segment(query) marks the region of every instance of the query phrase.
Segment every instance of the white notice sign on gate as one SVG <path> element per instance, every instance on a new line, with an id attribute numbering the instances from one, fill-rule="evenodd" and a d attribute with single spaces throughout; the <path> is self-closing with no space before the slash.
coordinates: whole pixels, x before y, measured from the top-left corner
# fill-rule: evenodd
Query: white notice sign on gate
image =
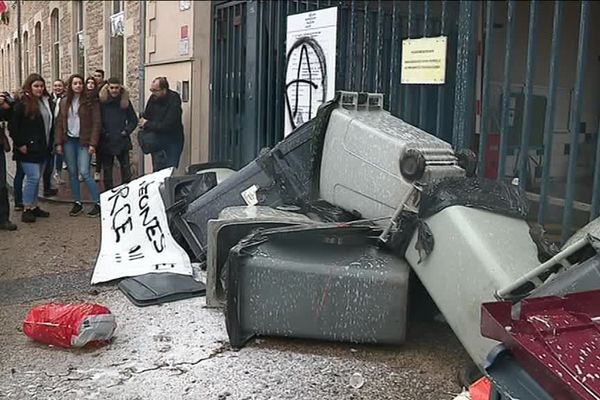
<path id="1" fill-rule="evenodd" d="M 315 116 L 319 106 L 335 96 L 337 11 L 337 7 L 327 8 L 327 9 L 312 11 L 287 17 L 286 57 L 285 126 L 285 136 L 301 125 Z"/>
<path id="2" fill-rule="evenodd" d="M 159 185 L 172 174 L 172 167 L 145 176 L 101 194 L 101 221 L 102 229 L 101 246 L 91 283 L 95 284 L 125 277 L 136 276 L 148 273 L 170 272 L 185 275 L 192 275 L 191 263 L 188 255 L 173 238 L 169 230 L 165 208 L 159 190 Z"/>

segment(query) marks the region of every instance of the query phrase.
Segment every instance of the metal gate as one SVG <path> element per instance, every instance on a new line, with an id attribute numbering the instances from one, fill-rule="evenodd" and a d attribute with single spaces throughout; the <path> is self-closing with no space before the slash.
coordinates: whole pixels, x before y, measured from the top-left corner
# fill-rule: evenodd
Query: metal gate
<path id="1" fill-rule="evenodd" d="M 599 214 L 600 204 L 600 145 L 594 160 L 593 187 L 584 209 L 583 219 L 576 200 L 578 144 L 583 93 L 590 7 L 600 8 L 593 2 L 485 1 L 326 1 L 213 1 L 210 156 L 214 160 L 229 160 L 238 168 L 252 160 L 263 147 L 275 145 L 284 135 L 286 20 L 288 15 L 335 6 L 338 10 L 336 89 L 385 93 L 385 108 L 397 116 L 453 144 L 455 148 L 470 147 L 478 153 L 480 175 L 487 175 L 491 142 L 499 138 L 497 157 L 497 179 L 518 177 L 520 186 L 528 191 L 535 204 L 534 210 L 540 224 L 547 223 L 549 214 L 555 216 L 550 222 L 562 223 L 562 240 L 569 236 L 574 221 L 578 226 Z M 578 43 L 576 61 L 568 128 L 571 148 L 563 190 L 565 199 L 552 198 L 550 172 L 552 163 L 559 56 L 561 49 L 561 28 L 564 24 L 563 7 L 576 7 L 579 31 L 567 33 Z M 402 39 L 439 35 L 448 36 L 446 83 L 442 85 L 401 85 Z M 533 92 L 537 48 L 543 44 L 551 47 L 548 58 L 548 84 L 543 97 Z M 526 66 L 519 92 L 515 95 L 514 63 Z M 545 38 L 539 34 L 540 24 L 552 25 L 552 33 Z M 520 105 L 518 128 L 514 126 L 514 101 Z M 544 10 L 545 21 L 540 22 L 540 7 L 552 7 L 550 15 Z M 532 131 L 539 132 L 539 148 L 533 149 L 530 142 L 538 138 Z M 526 24 L 526 35 L 517 36 L 519 24 Z M 538 151 L 540 161 L 533 166 L 531 153 Z M 515 48 L 523 48 L 524 57 L 518 58 Z M 493 74 L 504 76 L 501 81 L 495 82 Z M 557 221 L 556 206 L 563 217 Z M 534 168 L 538 176 L 531 178 Z"/>

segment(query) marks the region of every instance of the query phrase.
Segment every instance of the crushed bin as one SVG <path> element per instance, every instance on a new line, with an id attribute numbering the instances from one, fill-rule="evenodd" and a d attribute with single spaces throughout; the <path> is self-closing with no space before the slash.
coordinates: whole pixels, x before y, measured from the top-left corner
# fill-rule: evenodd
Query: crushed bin
<path id="1" fill-rule="evenodd" d="M 376 245 L 379 231 L 370 226 L 340 226 L 336 224 L 314 226 L 298 226 L 267 230 L 251 235 L 243 240 L 231 250 L 228 262 L 228 278 L 226 323 L 231 345 L 235 347 L 241 346 L 254 335 L 268 335 L 366 343 L 401 344 L 405 339 L 409 269 L 406 262 Z"/>
<path id="2" fill-rule="evenodd" d="M 320 128 L 336 103 L 328 103 L 320 108 L 318 115 L 312 120 L 302 125 L 272 149 L 263 151 L 256 159 L 213 189 L 191 203 L 184 217 L 185 222 L 194 234 L 196 243 L 192 246 L 197 258 L 204 258 L 206 251 L 208 220 L 216 218 L 225 207 L 254 205 L 275 207 L 280 205 L 302 203 L 310 199 L 314 191 L 315 149 L 323 133 Z"/>
<path id="3" fill-rule="evenodd" d="M 383 96 L 379 94 L 341 92 L 339 99 L 340 106 L 332 111 L 324 140 L 321 162 L 319 190 L 321 198 L 344 209 L 358 211 L 364 218 L 377 218 L 392 215 L 412 188 L 415 181 L 424 183 L 450 176 L 465 176 L 465 170 L 459 166 L 458 160 L 449 144 L 438 138 L 393 116 L 388 112 L 383 110 Z M 416 203 L 412 198 L 409 205 Z"/>
<path id="4" fill-rule="evenodd" d="M 208 220 L 207 264 L 206 303 L 208 307 L 219 307 L 224 306 L 226 301 L 224 289 L 221 283 L 221 272 L 231 249 L 242 239 L 258 228 L 272 228 L 290 225 L 313 223 L 308 217 L 300 214 L 259 206 L 236 207 L 228 207 L 221 212 L 218 219 Z"/>

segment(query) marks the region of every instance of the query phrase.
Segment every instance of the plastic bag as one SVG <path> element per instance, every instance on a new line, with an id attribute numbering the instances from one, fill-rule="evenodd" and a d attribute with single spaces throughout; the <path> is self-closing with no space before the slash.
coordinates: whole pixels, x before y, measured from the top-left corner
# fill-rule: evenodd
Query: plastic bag
<path id="1" fill-rule="evenodd" d="M 114 316 L 108 308 L 97 304 L 56 304 L 52 303 L 34 307 L 30 310 L 23 323 L 23 331 L 27 336 L 36 341 L 47 344 L 66 348 L 75 347 L 83 347 L 89 344 L 98 344 L 110 340 L 116 328 L 116 324 Z"/>
<path id="2" fill-rule="evenodd" d="M 524 192 L 517 187 L 503 181 L 499 182 L 486 179 L 457 177 L 459 178 L 446 178 L 425 187 L 421 199 L 419 210 L 420 218 L 425 219 L 439 212 L 448 207 L 457 205 L 485 210 L 515 218 L 526 219 L 529 209 L 529 204 Z"/>

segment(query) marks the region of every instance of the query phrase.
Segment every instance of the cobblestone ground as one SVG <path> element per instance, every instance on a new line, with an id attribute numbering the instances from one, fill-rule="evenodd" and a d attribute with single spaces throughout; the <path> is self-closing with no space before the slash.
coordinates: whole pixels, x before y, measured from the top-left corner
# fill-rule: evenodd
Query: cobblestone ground
<path id="1" fill-rule="evenodd" d="M 99 219 L 67 216 L 70 205 L 44 203 L 43 207 L 51 212 L 51 217 L 31 225 L 20 223 L 17 215 L 13 218 L 19 225 L 18 232 L 0 232 L 0 398 L 15 399 L 229 399 L 452 399 L 460 390 L 455 379 L 457 369 L 466 363 L 467 357 L 460 344 L 446 325 L 433 322 L 411 322 L 406 343 L 398 347 L 367 346 L 274 338 L 258 339 L 239 351 L 230 349 L 221 312 L 205 308 L 203 297 L 154 307 L 136 308 L 113 286 L 89 287 L 89 279 L 100 242 Z M 119 325 L 114 340 L 108 345 L 97 349 L 67 350 L 47 347 L 31 342 L 21 332 L 22 321 L 30 306 L 51 300 L 62 301 L 92 301 L 107 305 L 116 314 Z M 349 378 L 358 373 L 365 384 L 352 386 Z"/>

